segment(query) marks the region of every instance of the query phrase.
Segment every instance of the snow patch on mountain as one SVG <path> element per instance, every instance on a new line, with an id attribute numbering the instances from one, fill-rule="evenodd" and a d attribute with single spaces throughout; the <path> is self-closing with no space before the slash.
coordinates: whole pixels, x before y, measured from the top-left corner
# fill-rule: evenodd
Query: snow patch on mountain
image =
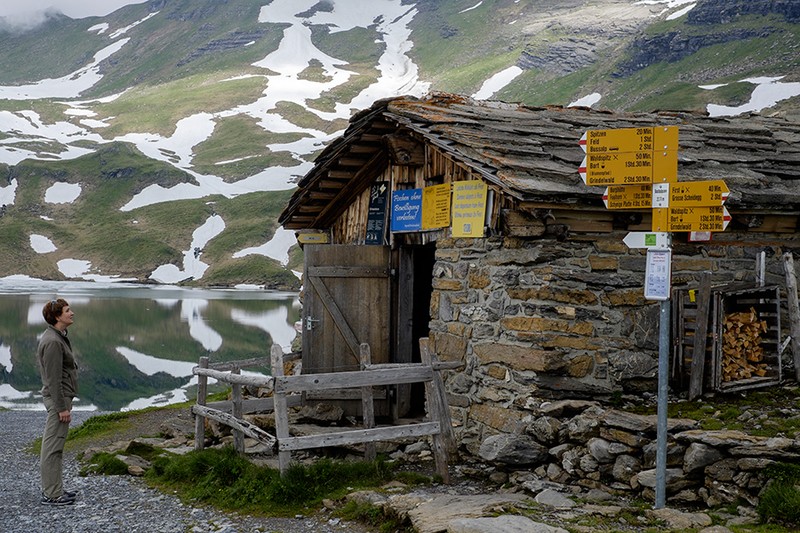
<path id="1" fill-rule="evenodd" d="M 106 32 L 110 27 L 111 26 L 107 23 L 102 23 L 95 25 L 87 29 L 87 32 L 92 32 L 96 33 L 100 35 Z"/>
<path id="2" fill-rule="evenodd" d="M 289 259 L 288 250 L 296 241 L 294 232 L 282 228 L 278 228 L 270 241 L 260 246 L 246 248 L 233 254 L 232 258 L 240 258 L 255 254 L 267 256 L 276 259 L 284 266 L 288 263 Z"/>
<path id="3" fill-rule="evenodd" d="M 591 107 L 602 99 L 602 94 L 595 92 L 569 103 L 567 107 Z"/>
<path id="4" fill-rule="evenodd" d="M 481 0 L 474 5 L 470 7 L 464 9 L 460 11 L 459 10 L 459 14 L 462 14 L 473 10 L 476 9 L 481 6 L 483 2 Z"/>
<path id="5" fill-rule="evenodd" d="M 692 3 L 686 6 L 679 10 L 671 14 L 666 17 L 667 20 L 674 20 L 686 14 L 693 9 L 696 5 L 696 3 Z"/>
<path id="6" fill-rule="evenodd" d="M 16 197 L 16 191 L 18 184 L 17 178 L 14 178 L 9 185 L 4 186 L 0 186 L 0 207 L 8 205 L 13 205 Z"/>
<path id="7" fill-rule="evenodd" d="M 173 284 L 191 278 L 196 280 L 201 278 L 210 265 L 203 262 L 200 258 L 203 252 L 203 248 L 215 237 L 222 233 L 226 227 L 224 221 L 220 215 L 211 215 L 205 223 L 195 230 L 192 235 L 192 242 L 189 250 L 184 252 L 183 268 L 170 264 L 160 266 L 151 273 L 150 278 L 160 283 Z"/>
<path id="8" fill-rule="evenodd" d="M 6 372 L 10 373 L 13 369 L 13 363 L 11 357 L 11 351 L 10 347 L 4 344 L 0 343 L 0 367 L 4 368 Z"/>
<path id="9" fill-rule="evenodd" d="M 94 55 L 94 61 L 72 73 L 57 79 L 44 79 L 32 84 L 13 86 L 0 86 L 0 99 L 17 100 L 31 100 L 49 98 L 73 98 L 97 84 L 103 76 L 100 72 L 100 63 L 120 50 L 131 39 L 122 39 L 102 49 Z"/>
<path id="10" fill-rule="evenodd" d="M 472 95 L 472 98 L 483 100 L 491 97 L 519 76 L 524 71 L 519 67 L 515 65 L 503 70 L 495 74 L 485 81 L 477 92 Z"/>
<path id="11" fill-rule="evenodd" d="M 45 192 L 44 196 L 44 200 L 46 203 L 59 204 L 72 203 L 80 196 L 82 189 L 81 184 L 74 184 L 59 182 L 49 187 Z"/>
<path id="12" fill-rule="evenodd" d="M 29 238 L 30 244 L 32 249 L 37 253 L 42 254 L 46 254 L 57 250 L 57 248 L 53 242 L 48 238 L 44 236 L 36 234 L 31 234 Z"/>
<path id="13" fill-rule="evenodd" d="M 641 0 L 633 4 L 635 5 L 665 5 L 664 9 L 655 16 L 659 16 L 670 12 L 676 8 L 682 8 L 677 12 L 673 12 L 668 16 L 668 20 L 672 20 L 672 18 L 678 18 L 695 7 L 697 0 Z M 688 7 L 687 4 L 691 4 Z"/>
<path id="14" fill-rule="evenodd" d="M 77 141 L 86 140 L 100 143 L 105 142 L 100 136 L 69 122 L 61 121 L 50 124 L 45 124 L 38 113 L 30 110 L 25 110 L 17 112 L 0 111 L 0 130 L 10 136 L 0 140 L 0 163 L 15 165 L 26 159 L 49 160 L 55 159 L 68 160 L 92 153 L 91 149 L 73 144 Z M 38 146 L 38 152 L 30 148 L 24 148 L 29 144 Z M 17 143 L 25 143 L 25 146 L 17 146 Z"/>
<path id="15" fill-rule="evenodd" d="M 756 84 L 748 102 L 739 106 L 728 106 L 713 104 L 708 104 L 707 109 L 709 115 L 714 117 L 725 116 L 732 116 L 750 112 L 758 112 L 775 105 L 779 102 L 800 95 L 800 82 L 780 82 L 783 76 L 777 77 L 760 77 L 743 79 L 739 82 Z M 704 89 L 714 89 L 724 85 L 699 86 Z"/>
<path id="16" fill-rule="evenodd" d="M 149 14 L 144 18 L 139 20 L 128 26 L 119 29 L 115 31 L 109 36 L 111 39 L 115 39 L 125 34 L 133 28 L 143 23 L 156 15 L 160 12 L 154 12 Z"/>

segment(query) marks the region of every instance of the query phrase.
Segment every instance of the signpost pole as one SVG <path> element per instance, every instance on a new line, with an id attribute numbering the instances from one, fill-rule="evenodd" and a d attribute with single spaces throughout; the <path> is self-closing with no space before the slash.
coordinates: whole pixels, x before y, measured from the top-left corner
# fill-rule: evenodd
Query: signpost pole
<path id="1" fill-rule="evenodd" d="M 670 325 L 671 269 L 671 234 L 666 233 L 666 248 L 649 248 L 647 254 L 647 266 L 645 276 L 645 298 L 649 300 L 660 300 L 659 335 L 657 413 L 656 481 L 655 492 L 655 510 L 665 507 L 666 493 L 667 435 L 668 381 L 668 375 L 671 329 Z"/>
<path id="2" fill-rule="evenodd" d="M 671 342 L 671 231 L 724 231 L 732 218 L 723 205 L 731 192 L 721 179 L 677 183 L 678 157 L 678 126 L 648 128 L 629 128 L 605 130 L 587 130 L 578 142 L 586 155 L 578 171 L 586 185 L 608 185 L 602 199 L 608 209 L 635 209 L 652 208 L 652 232 L 629 232 L 623 241 L 629 248 L 648 248 L 644 296 L 646 300 L 660 300 L 658 375 L 655 509 L 665 508 L 666 494 L 668 399 L 668 373 Z M 652 189 L 648 192 L 647 184 L 652 184 Z"/>
<path id="3" fill-rule="evenodd" d="M 670 299 L 660 301 L 659 337 L 658 378 L 657 419 L 656 481 L 655 494 L 655 509 L 665 508 L 666 493 L 667 431 L 668 387 L 668 366 L 670 342 Z"/>

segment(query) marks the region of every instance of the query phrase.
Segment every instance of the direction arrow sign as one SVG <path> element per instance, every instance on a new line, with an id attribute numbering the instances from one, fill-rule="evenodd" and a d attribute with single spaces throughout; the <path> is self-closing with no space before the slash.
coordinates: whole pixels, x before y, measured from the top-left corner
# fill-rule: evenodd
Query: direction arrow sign
<path id="1" fill-rule="evenodd" d="M 698 206 L 719 206 L 725 203 L 728 197 L 730 192 L 724 181 L 720 180 L 707 180 L 709 181 L 686 182 L 674 183 L 670 184 L 669 199 L 669 207 L 675 207 Z"/>
<path id="2" fill-rule="evenodd" d="M 627 245 L 630 248 L 642 248 L 667 249 L 670 247 L 669 240 L 669 234 L 666 232 L 629 232 L 623 240 L 623 243 Z"/>
<path id="3" fill-rule="evenodd" d="M 629 185 L 654 183 L 654 175 L 658 177 L 655 181 L 675 181 L 677 177 L 677 151 L 667 152 L 611 152 L 607 153 L 587 154 L 581 164 L 579 172 L 584 182 L 588 185 Z"/>
<path id="4" fill-rule="evenodd" d="M 606 153 L 610 152 L 677 151 L 678 147 L 678 126 L 659 126 L 657 127 L 627 128 L 596 130 L 589 130 L 584 133 L 579 142 L 584 151 L 588 154 Z"/>
<path id="5" fill-rule="evenodd" d="M 716 206 L 712 207 L 705 206 L 701 207 L 670 207 L 668 210 L 666 231 L 698 232 L 702 231 L 715 232 L 724 231 L 731 219 L 730 214 L 724 206 Z"/>
<path id="6" fill-rule="evenodd" d="M 652 189 L 651 185 L 619 185 L 607 187 L 603 195 L 603 200 L 607 209 L 649 209 L 652 204 Z"/>
<path id="7" fill-rule="evenodd" d="M 626 152 L 620 153 L 586 154 L 579 171 L 582 178 L 587 185 L 641 184 L 652 183 L 652 152 Z"/>

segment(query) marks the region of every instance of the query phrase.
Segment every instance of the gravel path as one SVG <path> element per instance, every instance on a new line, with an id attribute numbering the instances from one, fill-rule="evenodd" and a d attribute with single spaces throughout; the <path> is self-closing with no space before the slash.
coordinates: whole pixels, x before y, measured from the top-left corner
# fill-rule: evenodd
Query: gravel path
<path id="1" fill-rule="evenodd" d="M 140 479 L 128 476 L 100 476 L 82 477 L 78 475 L 79 466 L 72 455 L 65 453 L 64 472 L 65 488 L 78 491 L 78 499 L 73 506 L 53 507 L 40 505 L 39 458 L 26 451 L 32 441 L 41 435 L 44 425 L 45 413 L 40 411 L 0 411 L 0 533 L 161 533 L 206 533 L 268 532 L 281 533 L 365 533 L 372 531 L 359 524 L 340 521 L 323 515 L 301 518 L 258 518 L 227 513 L 210 508 L 185 505 L 178 498 L 150 488 Z M 73 412 L 73 428 L 96 413 Z"/>

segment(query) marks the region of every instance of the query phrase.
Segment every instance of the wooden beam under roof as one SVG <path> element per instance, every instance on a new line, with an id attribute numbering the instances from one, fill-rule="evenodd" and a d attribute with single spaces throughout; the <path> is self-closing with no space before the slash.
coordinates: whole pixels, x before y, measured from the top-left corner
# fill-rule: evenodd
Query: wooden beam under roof
<path id="1" fill-rule="evenodd" d="M 319 227 L 327 227 L 331 225 L 335 217 L 339 215 L 345 200 L 353 198 L 366 188 L 380 170 L 387 162 L 387 157 L 386 153 L 382 151 L 378 151 L 373 156 L 365 165 L 361 167 L 355 176 L 339 193 L 334 201 L 329 202 L 325 208 L 319 215 L 316 222 Z"/>
<path id="2" fill-rule="evenodd" d="M 327 172 L 327 177 L 331 178 L 336 179 L 340 178 L 346 180 L 352 179 L 352 177 L 356 175 L 357 172 L 352 170 L 342 170 L 332 169 Z"/>
<path id="3" fill-rule="evenodd" d="M 359 167 L 363 165 L 367 160 L 366 158 L 346 157 L 342 157 L 337 161 L 338 165 L 342 166 Z"/>
<path id="4" fill-rule="evenodd" d="M 359 142 L 363 144 L 372 144 L 377 145 L 382 143 L 382 138 L 384 134 L 382 133 L 365 133 L 358 137 L 358 139 L 353 142 Z"/>
<path id="5" fill-rule="evenodd" d="M 307 227 L 309 223 L 312 223 L 317 218 L 312 216 L 293 216 L 291 219 L 291 224 L 295 225 L 296 224 L 302 224 L 304 225 L 299 227 Z"/>
<path id="6" fill-rule="evenodd" d="M 359 154 L 371 154 L 379 151 L 380 147 L 376 146 L 360 144 L 355 144 L 350 147 L 349 152 Z"/>
<path id="7" fill-rule="evenodd" d="M 343 187 L 348 181 L 344 179 L 338 180 L 326 179 L 322 179 L 317 184 L 320 189 L 339 189 Z"/>
<path id="8" fill-rule="evenodd" d="M 324 209 L 324 205 L 320 204 L 305 204 L 298 207 L 298 213 L 318 213 Z"/>
<path id="9" fill-rule="evenodd" d="M 337 195 L 336 193 L 330 192 L 314 191 L 310 191 L 309 197 L 313 199 L 326 200 L 330 200 L 334 199 Z"/>

